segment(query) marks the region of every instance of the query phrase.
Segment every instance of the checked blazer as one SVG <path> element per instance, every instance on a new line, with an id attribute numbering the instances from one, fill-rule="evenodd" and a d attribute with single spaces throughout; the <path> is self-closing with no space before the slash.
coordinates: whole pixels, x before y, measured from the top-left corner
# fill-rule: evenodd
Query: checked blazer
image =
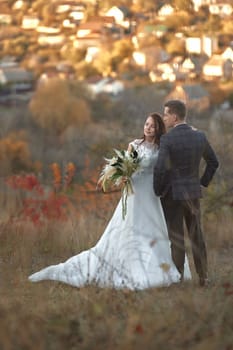
<path id="1" fill-rule="evenodd" d="M 154 169 L 153 187 L 156 195 L 163 197 L 168 191 L 172 190 L 172 196 L 174 200 L 185 200 L 199 198 L 202 196 L 201 191 L 201 186 L 207 187 L 219 165 L 217 158 L 204 133 L 191 127 L 187 124 L 183 123 L 176 126 L 167 133 L 162 136 L 160 140 L 160 144 L 158 160 Z M 200 178 L 199 173 L 200 164 L 203 157 L 205 164 L 204 170 Z"/>

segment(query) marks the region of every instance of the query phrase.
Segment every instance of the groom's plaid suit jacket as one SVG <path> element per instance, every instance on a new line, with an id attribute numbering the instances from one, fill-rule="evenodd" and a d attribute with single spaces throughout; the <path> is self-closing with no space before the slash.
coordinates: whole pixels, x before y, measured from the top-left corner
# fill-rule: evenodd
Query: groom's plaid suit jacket
<path id="1" fill-rule="evenodd" d="M 200 198 L 201 196 L 201 185 L 207 187 L 219 165 L 217 158 L 204 133 L 198 130 L 195 130 L 186 124 L 180 124 L 173 128 L 166 134 L 161 137 L 158 160 L 154 170 L 154 181 L 153 183 L 155 194 L 159 196 L 164 196 L 171 188 L 173 199 L 178 200 Z M 202 158 L 205 160 L 206 164 L 201 179 L 199 176 L 199 171 L 200 163 Z"/>

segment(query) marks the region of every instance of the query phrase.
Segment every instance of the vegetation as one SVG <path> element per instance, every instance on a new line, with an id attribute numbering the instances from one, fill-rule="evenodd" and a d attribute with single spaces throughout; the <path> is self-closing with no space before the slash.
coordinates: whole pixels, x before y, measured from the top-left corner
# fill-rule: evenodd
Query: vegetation
<path id="1" fill-rule="evenodd" d="M 43 225 L 35 226 L 36 220 L 28 220 L 18 221 L 16 215 L 9 217 L 10 212 L 15 214 L 16 197 L 14 192 L 5 190 L 4 202 L 5 206 L 1 213 L 0 235 L 1 239 L 0 254 L 1 258 L 0 269 L 1 278 L 0 293 L 1 298 L 0 305 L 1 318 L 0 325 L 0 349 L 34 349 L 35 343 L 38 349 L 96 349 L 140 349 L 146 346 L 147 349 L 199 349 L 212 350 L 232 348 L 232 305 L 233 286 L 232 261 L 233 247 L 231 243 L 231 229 L 232 207 L 224 205 L 218 213 L 212 211 L 204 216 L 204 220 L 209 257 L 209 266 L 212 283 L 208 289 L 199 288 L 191 258 L 189 242 L 187 244 L 194 280 L 180 285 L 174 285 L 168 288 L 155 288 L 148 290 L 135 292 L 124 290 L 101 289 L 95 286 L 76 288 L 56 282 L 46 281 L 36 284 L 29 283 L 27 279 L 28 275 L 45 266 L 63 261 L 75 254 L 94 245 L 102 233 L 119 197 L 119 193 L 101 194 L 92 191 L 93 186 L 90 181 L 86 186 L 75 188 L 70 197 L 75 204 L 69 212 L 69 216 L 64 220 L 60 217 L 44 221 Z M 83 208 L 82 201 L 88 205 Z"/>
<path id="2" fill-rule="evenodd" d="M 165 288 L 158 288 L 137 292 L 125 290 L 99 289 L 95 285 L 78 289 L 55 282 L 28 283 L 27 276 L 43 267 L 60 262 L 94 245 L 101 235 L 120 197 L 119 191 L 104 194 L 95 190 L 104 155 L 113 148 L 126 147 L 128 140 L 140 136 L 143 119 L 151 99 L 157 107 L 162 99 L 161 88 L 156 94 L 153 86 L 145 90 L 139 88 L 130 94 L 130 89 L 119 104 L 102 96 L 101 100 L 89 102 L 93 118 L 80 130 L 74 127 L 68 128 L 63 132 L 63 147 L 57 147 L 58 141 L 55 136 L 45 135 L 35 122 L 28 111 L 16 109 L 9 114 L 9 108 L 1 111 L 2 143 L 7 142 L 10 152 L 17 155 L 19 146 L 12 134 L 13 130 L 27 129 L 27 138 L 22 139 L 22 145 L 29 145 L 30 154 L 21 152 L 22 160 L 41 161 L 34 174 L 21 165 L 22 172 L 16 176 L 9 172 L 1 177 L 0 218 L 0 297 L 0 348 L 4 350 L 35 349 L 35 343 L 38 349 L 104 349 L 136 349 L 146 348 L 207 350 L 232 349 L 232 303 L 233 287 L 232 258 L 233 250 L 231 235 L 233 201 L 232 166 L 232 121 L 218 115 L 189 115 L 190 121 L 193 125 L 206 131 L 220 159 L 221 166 L 211 186 L 206 192 L 202 205 L 204 226 L 208 249 L 210 277 L 212 282 L 209 288 L 200 288 L 195 274 L 188 238 L 187 245 L 194 281 Z M 76 86 L 71 86 L 71 97 L 78 94 Z M 5 145 L 1 150 L 1 158 L 8 149 Z M 1 169 L 5 169 L 5 163 L 0 159 Z M 76 174 L 70 162 L 74 159 Z M 85 97 L 85 93 L 80 91 L 79 96 Z M 12 165 L 20 164 L 13 160 Z"/>
<path id="3" fill-rule="evenodd" d="M 53 131 L 58 135 L 60 135 L 70 126 L 76 126 L 80 128 L 85 124 L 90 122 L 90 113 L 88 105 L 84 99 L 72 94 L 73 90 L 66 81 L 59 79 L 53 79 L 44 85 L 43 83 L 39 86 L 30 103 L 30 110 L 35 121 L 37 123 L 43 128 Z"/>
<path id="4" fill-rule="evenodd" d="M 204 130 L 208 135 L 217 151 L 221 166 L 212 184 L 205 194 L 203 201 L 203 220 L 208 250 L 211 285 L 206 289 L 200 289 L 195 273 L 188 238 L 187 247 L 194 281 L 165 288 L 156 288 L 139 292 L 124 290 L 100 289 L 93 285 L 78 289 L 55 282 L 29 283 L 27 279 L 28 275 L 47 265 L 58 263 L 94 245 L 101 235 L 120 197 L 119 191 L 106 194 L 96 191 L 96 184 L 103 161 L 103 156 L 109 154 L 113 148 L 126 148 L 128 142 L 141 135 L 142 125 L 147 114 L 155 110 L 161 111 L 164 99 L 171 87 L 168 83 L 149 84 L 142 70 L 135 69 L 130 60 L 133 48 L 128 38 L 105 44 L 100 58 L 89 64 L 81 62 L 86 51 L 67 45 L 63 49 L 38 46 L 36 33 L 27 34 L 19 29 L 23 16 L 31 8 L 43 21 L 43 25 L 60 26 L 62 22 L 55 17 L 54 5 L 45 0 L 26 0 L 21 11 L 13 13 L 13 25 L 7 28 L 1 27 L 1 56 L 16 55 L 21 65 L 33 70 L 38 77 L 48 64 L 67 59 L 74 65 L 77 79 L 81 80 L 94 75 L 115 73 L 127 78 L 127 87 L 120 99 L 112 98 L 104 94 L 93 99 L 80 82 L 53 80 L 37 90 L 29 106 L 0 106 L 0 191 L 0 349 L 9 350 L 43 349 L 50 350 L 77 349 L 149 349 L 232 350 L 233 338 L 232 303 L 233 289 L 232 258 L 233 253 L 232 236 L 233 185 L 232 180 L 232 116 L 222 112 L 208 111 L 200 116 L 193 110 L 189 117 L 191 124 Z M 170 2 L 178 11 L 165 22 L 167 33 L 160 38 L 151 35 L 140 42 L 140 47 L 147 48 L 155 45 L 168 49 L 171 54 L 185 54 L 182 42 L 174 38 L 174 33 L 179 31 L 182 22 L 184 34 L 193 35 L 213 32 L 217 28 L 223 48 L 229 42 L 232 34 L 232 21 L 213 16 L 203 7 L 194 16 L 191 0 L 175 0 Z M 125 5 L 136 11 L 146 10 L 150 24 L 160 24 L 155 13 L 164 1 L 121 0 L 117 5 Z M 228 99 L 232 107 L 232 83 L 223 82 L 219 85 L 205 83 L 211 94 L 213 107 Z M 96 6 L 88 5 L 87 17 L 117 3 L 112 0 L 96 1 Z M 8 5 L 13 5 L 14 1 L 10 0 Z"/>

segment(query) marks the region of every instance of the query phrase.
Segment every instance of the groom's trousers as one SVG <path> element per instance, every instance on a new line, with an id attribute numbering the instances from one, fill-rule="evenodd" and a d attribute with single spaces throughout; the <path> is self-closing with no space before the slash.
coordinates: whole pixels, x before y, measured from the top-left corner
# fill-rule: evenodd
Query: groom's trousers
<path id="1" fill-rule="evenodd" d="M 173 261 L 182 277 L 184 270 L 185 253 L 184 230 L 184 223 L 185 223 L 191 243 L 193 257 L 196 270 L 200 278 L 207 278 L 207 258 L 206 247 L 203 234 L 201 227 L 201 221 L 200 202 L 199 198 L 195 199 L 181 200 L 173 200 L 171 190 L 161 200 L 167 224 L 169 237 L 171 244 L 171 252 Z"/>

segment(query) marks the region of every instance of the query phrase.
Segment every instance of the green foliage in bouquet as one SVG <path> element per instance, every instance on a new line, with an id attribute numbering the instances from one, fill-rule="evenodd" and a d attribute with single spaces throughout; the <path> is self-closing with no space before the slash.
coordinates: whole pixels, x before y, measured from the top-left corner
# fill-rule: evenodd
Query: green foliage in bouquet
<path id="1" fill-rule="evenodd" d="M 127 201 L 128 195 L 133 193 L 132 179 L 132 175 L 139 169 L 140 165 L 140 159 L 136 150 L 132 147 L 131 151 L 121 150 L 114 149 L 115 155 L 111 159 L 105 158 L 106 163 L 102 170 L 99 178 L 98 183 L 102 188 L 104 192 L 111 186 L 122 187 L 122 216 L 124 220 L 127 212 Z"/>

